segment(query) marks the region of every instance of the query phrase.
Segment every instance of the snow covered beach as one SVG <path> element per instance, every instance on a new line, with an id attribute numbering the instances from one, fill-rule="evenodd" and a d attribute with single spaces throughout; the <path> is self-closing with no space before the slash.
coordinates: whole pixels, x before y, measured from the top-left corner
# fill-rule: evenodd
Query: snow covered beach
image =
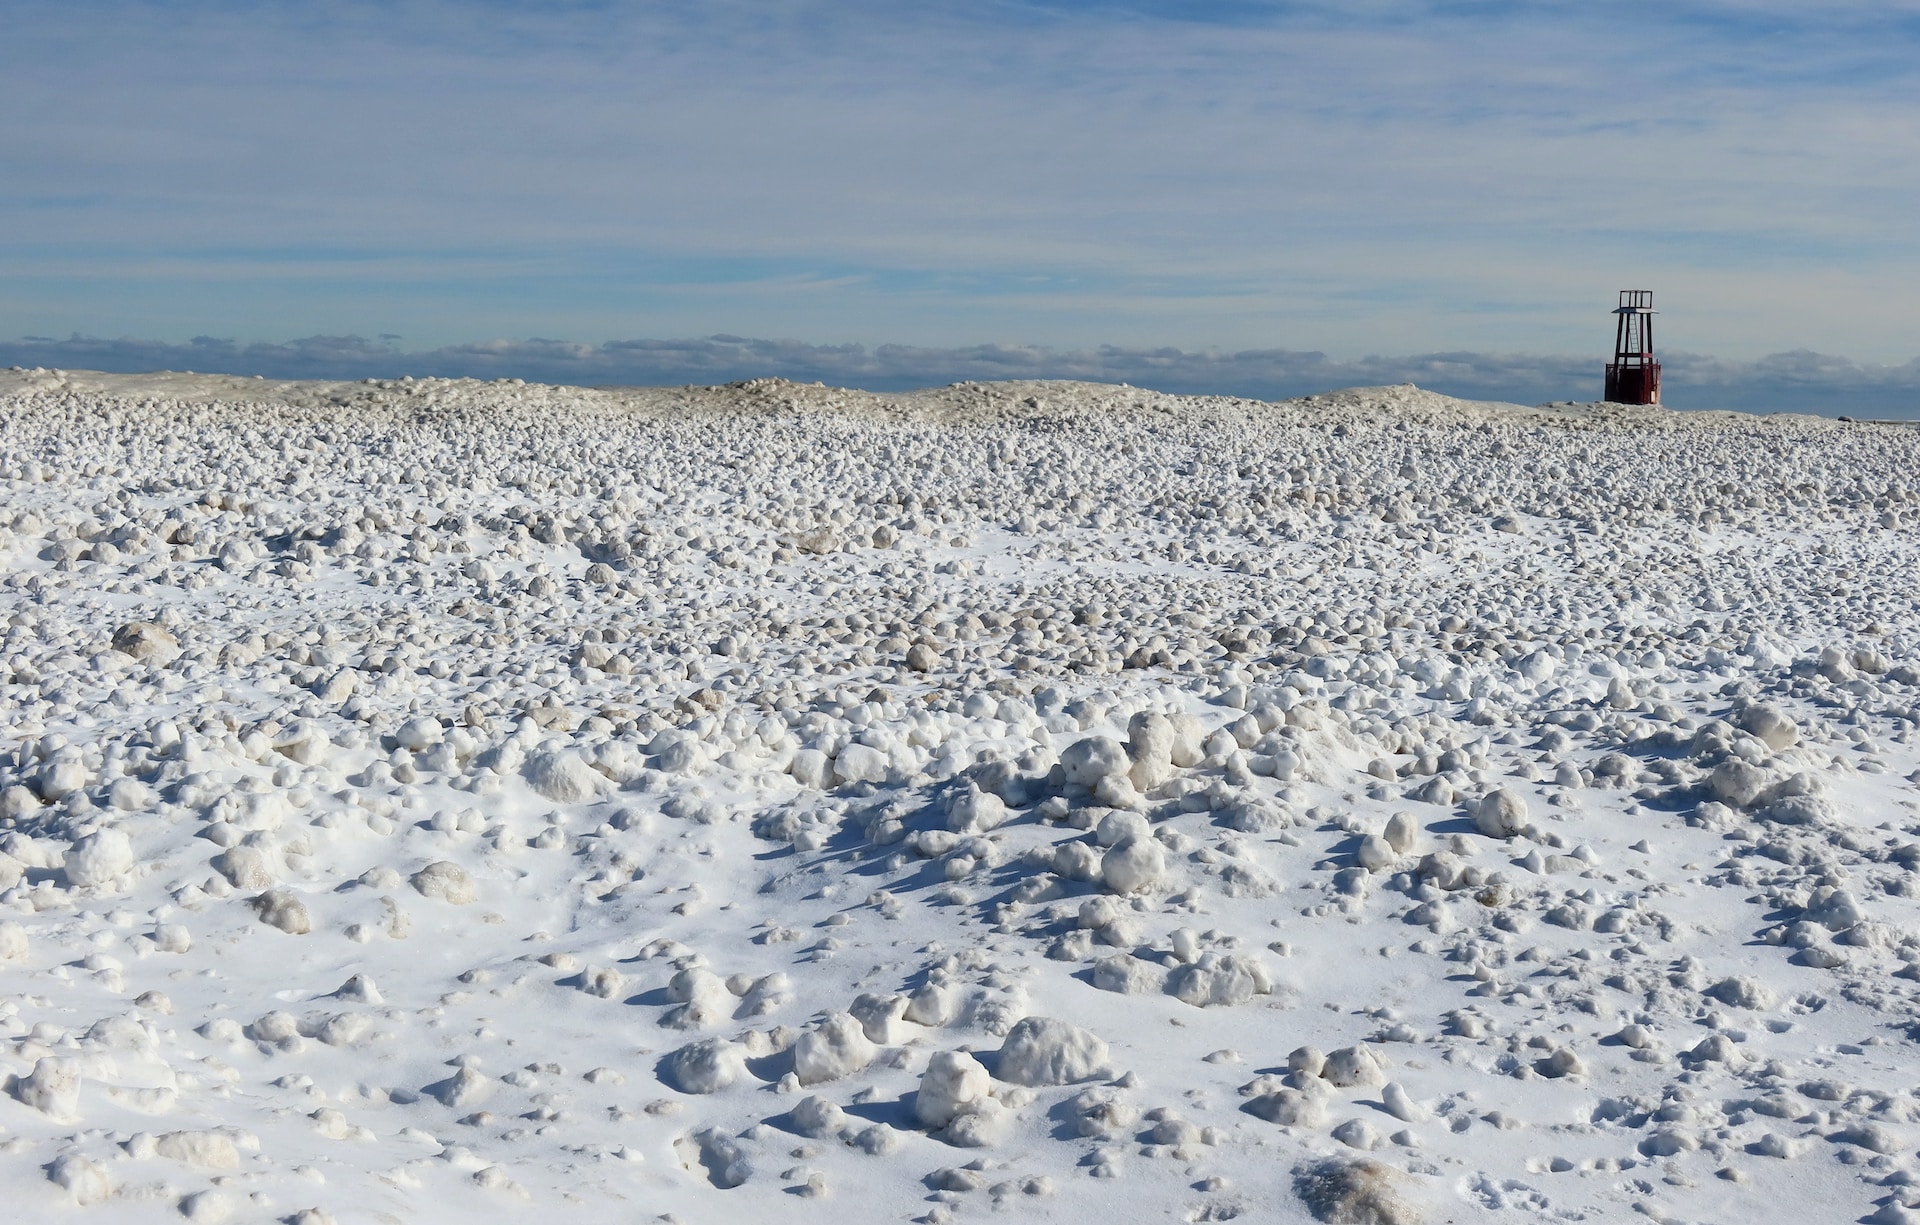
<path id="1" fill-rule="evenodd" d="M 1002 1208 L 1028 1219 L 1424 1221 L 1920 1221 L 1920 788 L 1919 432 L 1809 418 L 1469 404 L 1398 386 L 1270 404 L 1080 384 L 972 384 L 886 397 L 768 380 L 727 388 L 603 390 L 441 381 L 322 384 L 0 371 L 0 1178 L 25 1219 L 345 1222 L 390 1219 L 964 1220 Z"/>

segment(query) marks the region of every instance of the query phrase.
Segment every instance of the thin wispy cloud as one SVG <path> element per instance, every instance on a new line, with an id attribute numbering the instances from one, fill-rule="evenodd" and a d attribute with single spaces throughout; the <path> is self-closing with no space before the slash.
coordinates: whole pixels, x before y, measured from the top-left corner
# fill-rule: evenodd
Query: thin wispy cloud
<path id="1" fill-rule="evenodd" d="M 397 332 L 435 349 L 478 335 L 800 335 L 818 344 L 899 339 L 938 350 L 973 342 L 1091 352 L 1100 344 L 1364 354 L 1431 350 L 1584 353 L 1605 349 L 1614 289 L 1656 288 L 1665 344 L 1745 362 L 1802 347 L 1898 366 L 1920 350 L 1920 242 L 1906 216 L 1920 192 L 1920 11 L 1912 4 L 1539 4 L 1098 2 L 509 4 L 431 0 L 248 5 L 22 0 L 9 6 L 10 67 L 0 86 L 0 335 L 276 336 Z"/>

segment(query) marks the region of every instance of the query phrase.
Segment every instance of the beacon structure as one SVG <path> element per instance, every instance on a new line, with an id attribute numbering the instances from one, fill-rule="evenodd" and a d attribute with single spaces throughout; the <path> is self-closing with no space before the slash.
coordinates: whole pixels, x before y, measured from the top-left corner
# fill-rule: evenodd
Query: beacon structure
<path id="1" fill-rule="evenodd" d="M 1651 337 L 1652 291 L 1622 290 L 1616 311 L 1616 346 L 1613 361 L 1606 366 L 1604 399 L 1609 402 L 1642 405 L 1660 404 L 1661 366 L 1654 356 Z"/>

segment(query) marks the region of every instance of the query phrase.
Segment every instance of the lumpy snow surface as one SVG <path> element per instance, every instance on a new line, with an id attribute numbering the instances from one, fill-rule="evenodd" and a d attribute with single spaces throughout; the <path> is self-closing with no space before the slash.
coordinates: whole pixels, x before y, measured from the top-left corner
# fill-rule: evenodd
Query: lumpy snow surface
<path id="1" fill-rule="evenodd" d="M 722 388 L 592 390 L 432 380 L 340 384 L 0 372 L 0 1165 L 10 1219 L 189 1222 L 954 1220 L 1167 1221 L 1920 1221 L 1920 757 L 1919 432 L 1814 419 L 1465 404 L 1403 386 L 1270 404 L 1079 384 L 966 385 L 890 397 L 768 380 Z"/>

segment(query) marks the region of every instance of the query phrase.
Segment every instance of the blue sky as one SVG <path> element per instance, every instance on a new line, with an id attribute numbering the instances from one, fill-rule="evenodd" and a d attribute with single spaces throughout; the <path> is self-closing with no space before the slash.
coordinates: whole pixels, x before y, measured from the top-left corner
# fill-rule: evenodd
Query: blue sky
<path id="1" fill-rule="evenodd" d="M 1343 369 L 1383 355 L 1604 355 L 1616 288 L 1655 289 L 1664 347 L 1742 369 L 1789 350 L 1840 355 L 1851 380 L 1902 382 L 1920 336 L 1920 3 L 1344 3 L 898 3 L 180 2 L 9 0 L 0 121 L 0 360 L 55 349 L 11 338 L 130 338 L 164 354 L 198 336 L 233 341 L 225 353 L 302 337 L 391 337 L 372 356 L 556 336 L 579 344 L 729 334 L 900 352 L 1153 350 L 1319 353 Z"/>

